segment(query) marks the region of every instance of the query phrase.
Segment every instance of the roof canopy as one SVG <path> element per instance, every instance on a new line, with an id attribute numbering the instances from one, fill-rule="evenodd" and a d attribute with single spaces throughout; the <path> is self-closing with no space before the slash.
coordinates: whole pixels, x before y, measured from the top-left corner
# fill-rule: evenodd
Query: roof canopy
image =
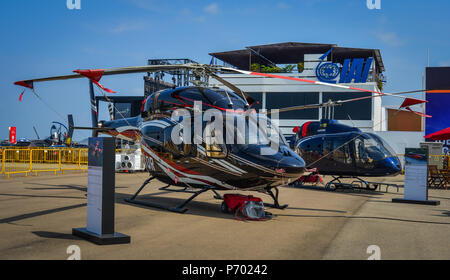
<path id="1" fill-rule="evenodd" d="M 446 128 L 437 132 L 430 134 L 424 137 L 427 139 L 434 140 L 446 140 L 450 139 L 450 127 L 449 127 L 447 128 Z"/>
<path id="2" fill-rule="evenodd" d="M 249 70 L 251 63 L 268 64 L 295 64 L 299 62 L 304 62 L 304 54 L 323 54 L 333 48 L 333 50 L 328 57 L 334 62 L 341 63 L 346 59 L 351 58 L 364 58 L 373 57 L 375 61 L 378 72 L 384 72 L 385 70 L 379 49 L 371 49 L 351 48 L 339 47 L 335 44 L 297 43 L 299 42 L 288 42 L 282 43 L 245 47 L 246 49 L 222 52 L 210 53 L 210 55 L 242 70 Z"/>

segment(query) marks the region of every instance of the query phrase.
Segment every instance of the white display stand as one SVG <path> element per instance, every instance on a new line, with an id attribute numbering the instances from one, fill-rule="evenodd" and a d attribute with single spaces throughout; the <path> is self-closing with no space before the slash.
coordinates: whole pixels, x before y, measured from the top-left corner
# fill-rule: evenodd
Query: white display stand
<path id="1" fill-rule="evenodd" d="M 405 167 L 404 190 L 404 199 L 392 199 L 392 202 L 405 203 L 423 204 L 430 205 L 438 205 L 441 203 L 438 201 L 428 200 L 428 189 L 427 185 L 428 177 L 428 150 L 423 148 L 405 148 Z"/>
<path id="2" fill-rule="evenodd" d="M 87 226 L 84 228 L 73 228 L 72 234 L 97 244 L 102 245 L 121 244 L 130 243 L 130 236 L 115 232 L 115 173 L 114 161 L 115 151 L 115 142 L 113 138 L 99 138 L 89 138 L 88 161 L 88 183 Z"/>
<path id="3" fill-rule="evenodd" d="M 102 233 L 102 192 L 102 176 L 103 171 L 102 167 L 92 166 L 88 166 L 88 191 L 87 214 L 87 230 L 96 234 L 101 235 Z"/>

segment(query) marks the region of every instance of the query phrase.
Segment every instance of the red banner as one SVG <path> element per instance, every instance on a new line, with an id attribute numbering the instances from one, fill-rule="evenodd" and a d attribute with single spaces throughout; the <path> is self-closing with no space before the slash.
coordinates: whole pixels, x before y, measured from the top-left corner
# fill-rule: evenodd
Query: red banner
<path id="1" fill-rule="evenodd" d="M 15 144 L 17 143 L 16 132 L 16 127 L 9 127 L 9 140 L 10 144 Z"/>

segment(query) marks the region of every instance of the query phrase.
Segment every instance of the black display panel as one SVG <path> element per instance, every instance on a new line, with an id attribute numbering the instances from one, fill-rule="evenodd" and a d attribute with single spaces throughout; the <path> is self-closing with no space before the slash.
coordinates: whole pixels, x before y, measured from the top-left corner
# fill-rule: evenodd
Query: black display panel
<path id="1" fill-rule="evenodd" d="M 253 108 L 259 111 L 262 107 L 262 93 L 256 92 L 246 92 L 246 94 L 250 95 L 255 101 L 251 108 Z"/>

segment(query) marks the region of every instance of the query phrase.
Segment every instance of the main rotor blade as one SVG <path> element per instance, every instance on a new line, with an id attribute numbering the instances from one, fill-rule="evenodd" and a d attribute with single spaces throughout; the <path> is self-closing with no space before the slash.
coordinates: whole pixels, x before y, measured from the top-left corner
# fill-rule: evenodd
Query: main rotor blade
<path id="1" fill-rule="evenodd" d="M 209 75 L 223 84 L 229 88 L 233 91 L 241 95 L 247 102 L 248 103 L 252 104 L 255 100 L 250 96 L 248 95 L 243 91 L 239 88 L 237 87 L 233 84 L 227 81 L 214 73 L 208 69 L 207 71 Z"/>
<path id="2" fill-rule="evenodd" d="M 129 74 L 136 73 L 142 73 L 160 71 L 182 69 L 196 69 L 204 67 L 199 64 L 183 64 L 181 65 L 152 65 L 142 66 L 126 67 L 106 69 L 101 69 L 103 72 L 102 76 L 109 75 Z M 72 74 L 68 75 L 56 76 L 49 77 L 39 78 L 20 81 L 13 83 L 16 85 L 33 88 L 33 83 L 40 82 L 62 80 L 75 79 L 80 78 L 84 78 L 85 76 L 78 74 Z"/>
<path id="3" fill-rule="evenodd" d="M 435 93 L 450 93 L 450 89 L 424 89 L 420 90 L 407 91 L 399 92 L 394 92 L 390 94 L 398 95 L 403 94 L 416 93 L 420 92 Z"/>
<path id="4" fill-rule="evenodd" d="M 372 93 L 376 94 L 380 96 L 384 95 L 396 97 L 405 99 L 410 97 L 405 97 L 401 96 L 391 93 L 385 93 L 378 91 L 371 90 L 359 88 L 351 86 L 341 85 L 328 83 L 317 81 L 299 78 L 283 76 L 265 73 L 253 72 L 237 69 L 225 67 L 222 67 L 221 70 L 232 71 L 244 74 L 257 76 L 275 78 L 289 80 L 303 82 L 332 87 L 344 89 L 354 90 L 364 92 Z M 427 101 L 414 98 L 409 98 L 418 101 L 420 100 L 420 103 L 425 103 Z"/>
<path id="5" fill-rule="evenodd" d="M 284 112 L 293 111 L 297 110 L 314 109 L 321 108 L 329 106 L 336 106 L 341 104 L 333 104 L 327 103 L 323 103 L 321 104 L 315 104 L 303 105 L 288 107 L 277 109 L 279 113 Z M 269 111 L 265 114 L 271 114 L 271 112 Z"/>

